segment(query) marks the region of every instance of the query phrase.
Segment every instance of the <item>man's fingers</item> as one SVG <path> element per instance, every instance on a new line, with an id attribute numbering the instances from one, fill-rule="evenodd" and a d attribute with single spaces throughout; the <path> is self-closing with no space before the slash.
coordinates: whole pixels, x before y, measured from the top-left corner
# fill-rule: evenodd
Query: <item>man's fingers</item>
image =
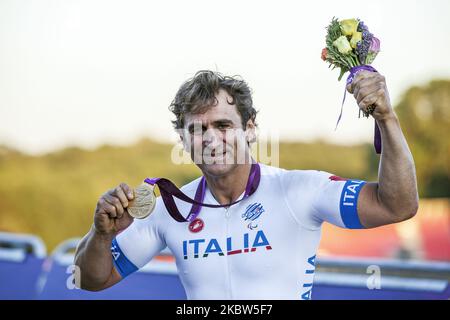
<path id="1" fill-rule="evenodd" d="M 376 78 L 369 78 L 371 79 L 366 79 L 359 83 L 354 92 L 354 96 L 356 99 L 358 103 L 368 95 L 379 90 L 380 89 L 382 89 L 383 84 L 379 82 L 380 81 Z"/>
<path id="2" fill-rule="evenodd" d="M 124 209 L 122 205 L 120 200 L 116 197 L 115 197 L 108 194 L 104 196 L 105 201 L 111 205 L 114 206 L 116 215 L 119 218 L 123 215 Z"/>
<path id="3" fill-rule="evenodd" d="M 351 83 L 347 85 L 346 88 L 349 93 L 353 94 L 353 90 L 352 85 Z"/>
<path id="4" fill-rule="evenodd" d="M 115 206 L 106 201 L 104 197 L 102 197 L 99 201 L 99 213 L 104 213 L 108 215 L 109 215 L 110 218 L 116 218 L 117 216 L 117 214 Z"/>
<path id="5" fill-rule="evenodd" d="M 125 192 L 120 186 L 115 189 L 115 196 L 119 198 L 123 207 L 124 208 L 128 207 L 128 199 L 126 195 L 125 196 Z"/>
<path id="6" fill-rule="evenodd" d="M 347 85 L 347 90 L 351 93 L 353 94 L 355 90 L 355 88 L 359 85 L 357 84 L 365 79 L 368 79 L 377 77 L 379 74 L 375 72 L 372 72 L 363 70 L 363 71 L 358 72 L 353 79 L 354 80 L 350 83 L 352 84 Z"/>
<path id="7" fill-rule="evenodd" d="M 363 110 L 367 112 L 367 108 L 370 106 L 375 104 L 379 98 L 379 93 L 377 92 L 375 92 L 368 95 L 363 99 L 359 102 L 358 101 L 358 106 Z"/>
<path id="8" fill-rule="evenodd" d="M 128 199 L 129 200 L 133 200 L 134 196 L 134 194 L 133 189 L 128 186 L 127 184 L 123 183 L 121 183 L 120 186 L 123 191 L 126 195 Z"/>
<path id="9" fill-rule="evenodd" d="M 122 183 L 115 188 L 108 191 L 104 194 L 102 196 L 98 203 L 99 207 L 98 212 L 106 214 L 111 218 L 122 218 L 124 213 L 128 214 L 125 208 L 127 208 L 130 200 L 134 199 L 134 194 L 133 189 L 126 184 Z"/>
<path id="10" fill-rule="evenodd" d="M 381 82 L 379 77 L 369 77 L 371 78 L 367 78 L 363 79 L 355 84 L 354 83 L 353 90 L 353 94 L 356 99 L 360 98 L 361 100 L 360 96 L 362 94 L 363 99 L 365 94 L 366 95 L 381 88 L 381 87 L 385 84 Z"/>
<path id="11" fill-rule="evenodd" d="M 352 81 L 356 82 L 354 81 L 358 82 L 363 80 L 364 79 L 373 78 L 371 77 L 376 77 L 380 74 L 379 73 L 370 71 L 363 70 L 358 72 L 357 73 Z"/>

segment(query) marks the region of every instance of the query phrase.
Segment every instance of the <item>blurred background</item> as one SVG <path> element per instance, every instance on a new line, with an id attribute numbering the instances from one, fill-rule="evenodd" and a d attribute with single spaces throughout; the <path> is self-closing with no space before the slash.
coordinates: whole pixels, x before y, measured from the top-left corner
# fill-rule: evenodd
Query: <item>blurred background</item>
<path id="1" fill-rule="evenodd" d="M 358 109 L 353 97 L 348 95 L 339 129 L 334 130 L 344 91 L 344 81 L 337 82 L 339 71 L 330 69 L 319 57 L 325 44 L 325 28 L 333 16 L 340 18 L 359 17 L 381 41 L 381 51 L 373 64 L 386 77 L 392 101 L 415 160 L 420 194 L 419 213 L 411 220 L 370 230 L 343 230 L 325 223 L 319 254 L 323 258 L 393 259 L 397 260 L 450 263 L 450 61 L 447 56 L 450 49 L 450 2 L 445 0 L 419 1 L 322 1 L 318 2 L 278 1 L 132 1 L 91 0 L 87 1 L 62 1 L 0 0 L 0 231 L 10 234 L 30 234 L 39 238 L 49 253 L 67 239 L 81 237 L 89 230 L 97 200 L 102 193 L 121 182 L 136 186 L 147 176 L 165 176 L 180 186 L 201 175 L 193 164 L 176 165 L 170 161 L 172 149 L 178 140 L 170 122 L 173 118 L 168 107 L 180 85 L 202 68 L 243 77 L 253 90 L 261 135 L 274 131 L 281 138 L 279 166 L 288 169 L 320 169 L 345 177 L 376 181 L 379 157 L 372 147 L 374 124 L 372 119 L 358 119 Z"/>

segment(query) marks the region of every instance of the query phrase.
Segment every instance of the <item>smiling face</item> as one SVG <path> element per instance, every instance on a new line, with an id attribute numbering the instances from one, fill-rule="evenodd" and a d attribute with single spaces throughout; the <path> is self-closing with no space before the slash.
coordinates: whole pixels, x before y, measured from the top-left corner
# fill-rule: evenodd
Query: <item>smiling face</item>
<path id="1" fill-rule="evenodd" d="M 205 173 L 214 176 L 223 176 L 230 172 L 239 165 L 245 163 L 249 163 L 250 157 L 249 142 L 254 141 L 255 127 L 253 121 L 249 119 L 245 129 L 242 125 L 242 119 L 235 105 L 229 103 L 234 100 L 225 90 L 221 89 L 216 93 L 217 104 L 209 107 L 203 113 L 188 113 L 185 117 L 184 129 L 181 137 L 186 151 L 190 152 L 191 157 L 195 164 Z"/>

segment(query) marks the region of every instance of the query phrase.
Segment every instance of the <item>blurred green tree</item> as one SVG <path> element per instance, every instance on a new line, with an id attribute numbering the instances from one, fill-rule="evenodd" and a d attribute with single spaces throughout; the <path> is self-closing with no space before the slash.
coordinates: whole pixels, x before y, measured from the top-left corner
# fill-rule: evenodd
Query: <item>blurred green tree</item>
<path id="1" fill-rule="evenodd" d="M 406 91 L 395 109 L 401 122 L 401 125 L 414 157 L 416 166 L 418 181 L 419 192 L 422 197 L 450 197 L 450 80 L 435 80 L 426 85 L 413 87 Z"/>

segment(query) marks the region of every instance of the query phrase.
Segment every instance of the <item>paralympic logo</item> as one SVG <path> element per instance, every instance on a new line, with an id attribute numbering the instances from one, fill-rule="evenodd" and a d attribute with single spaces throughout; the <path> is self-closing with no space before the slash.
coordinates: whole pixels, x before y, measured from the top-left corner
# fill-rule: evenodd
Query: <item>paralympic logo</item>
<path id="1" fill-rule="evenodd" d="M 249 224 L 246 226 L 251 230 L 252 230 L 258 227 L 258 226 L 254 221 L 261 216 L 261 214 L 265 211 L 261 203 L 254 203 L 247 206 L 245 213 L 242 214 L 242 218 L 244 218 L 244 221 L 250 220 Z"/>

